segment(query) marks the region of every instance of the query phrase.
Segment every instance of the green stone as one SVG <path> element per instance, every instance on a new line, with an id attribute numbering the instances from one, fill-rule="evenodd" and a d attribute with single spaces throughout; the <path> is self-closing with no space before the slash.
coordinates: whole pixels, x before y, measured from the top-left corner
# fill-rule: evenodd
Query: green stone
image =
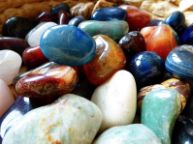
<path id="1" fill-rule="evenodd" d="M 141 123 L 145 125 L 155 132 L 156 135 L 161 139 L 162 143 L 170 144 L 171 142 L 171 136 L 174 125 L 176 120 L 180 113 L 181 109 L 180 95 L 175 89 L 156 89 L 147 94 L 143 100 L 141 114 Z"/>
<path id="2" fill-rule="evenodd" d="M 94 36 L 99 34 L 103 34 L 108 36 L 115 40 L 120 40 L 120 38 L 124 36 L 124 35 L 128 33 L 129 29 L 127 22 L 126 22 L 122 20 L 103 21 L 89 20 L 87 21 L 83 21 L 85 22 L 80 23 L 78 27 L 82 29 L 83 31 L 87 32 L 90 36 Z"/>
<path id="3" fill-rule="evenodd" d="M 159 138 L 156 136 L 154 132 L 144 125 L 142 124 L 133 124 L 129 125 L 113 127 L 105 131 L 98 137 L 94 143 L 97 144 L 159 144 L 161 143 Z"/>

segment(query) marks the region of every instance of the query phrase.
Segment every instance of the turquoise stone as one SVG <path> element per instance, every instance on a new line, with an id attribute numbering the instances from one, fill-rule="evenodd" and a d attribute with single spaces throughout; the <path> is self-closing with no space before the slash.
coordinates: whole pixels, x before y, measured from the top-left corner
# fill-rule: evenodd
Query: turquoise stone
<path id="1" fill-rule="evenodd" d="M 166 61 L 165 62 L 165 66 L 167 71 L 171 73 L 176 77 L 186 79 L 192 79 L 193 77 L 193 46 L 191 45 L 181 45 L 172 50 L 167 57 Z"/>
<path id="2" fill-rule="evenodd" d="M 103 21 L 89 20 L 87 21 L 83 21 L 85 22 L 80 23 L 78 27 L 80 28 L 91 36 L 94 36 L 99 34 L 103 34 L 108 36 L 117 41 L 121 38 L 126 34 L 128 33 L 129 28 L 127 22 L 126 22 L 122 20 Z"/>
<path id="3" fill-rule="evenodd" d="M 96 20 L 98 20 L 103 21 L 116 19 L 121 20 L 125 20 L 126 16 L 126 11 L 120 8 L 116 7 L 107 7 L 105 8 L 101 8 L 97 10 L 92 14 L 91 19 Z"/>
<path id="4" fill-rule="evenodd" d="M 133 124 L 131 125 L 121 126 L 113 127 L 109 129 L 108 129 L 101 134 L 94 143 L 97 144 L 159 144 L 161 143 L 159 138 L 154 134 L 154 132 L 144 125 L 142 124 Z"/>
<path id="5" fill-rule="evenodd" d="M 181 109 L 180 95 L 175 89 L 156 89 L 147 94 L 143 100 L 142 104 L 141 117 L 141 123 L 145 125 L 155 132 L 156 135 L 161 139 L 162 143 L 169 144 L 171 143 L 171 139 L 172 131 L 174 127 L 175 122 L 180 113 Z"/>
<path id="6" fill-rule="evenodd" d="M 96 45 L 94 40 L 87 34 L 80 29 L 74 26 L 63 25 L 59 25 L 53 27 L 49 29 L 42 35 L 40 43 L 40 47 L 43 53 L 48 59 L 49 60 L 59 64 L 63 64 L 73 66 L 77 66 L 85 64 L 92 60 L 95 55 Z"/>

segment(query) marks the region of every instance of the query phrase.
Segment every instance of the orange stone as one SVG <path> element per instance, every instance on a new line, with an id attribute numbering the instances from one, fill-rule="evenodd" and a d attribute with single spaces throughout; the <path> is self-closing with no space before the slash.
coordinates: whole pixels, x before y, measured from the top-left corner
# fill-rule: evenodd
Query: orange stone
<path id="1" fill-rule="evenodd" d="M 86 75 L 89 82 L 95 85 L 99 85 L 103 83 L 107 80 L 117 71 L 121 69 L 125 66 L 126 60 L 126 58 L 122 50 L 118 44 L 113 40 L 109 37 L 104 35 L 98 35 L 93 37 L 96 43 L 96 55 L 94 59 L 90 62 L 88 64 L 84 65 L 84 71 Z"/>

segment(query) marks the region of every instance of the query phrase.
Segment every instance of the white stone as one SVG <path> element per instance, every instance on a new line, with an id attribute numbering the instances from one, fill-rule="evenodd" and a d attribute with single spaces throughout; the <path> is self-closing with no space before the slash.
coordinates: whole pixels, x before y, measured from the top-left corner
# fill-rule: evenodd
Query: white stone
<path id="1" fill-rule="evenodd" d="M 100 109 L 102 113 L 103 117 L 103 119 L 101 127 L 101 131 L 108 128 L 115 126 L 124 125 L 132 123 L 134 119 L 136 111 L 137 93 L 135 80 L 133 76 L 130 72 L 124 70 L 120 70 L 115 73 L 108 81 L 96 88 L 92 96 L 92 100 Z"/>
<path id="2" fill-rule="evenodd" d="M 0 117 L 7 111 L 9 107 L 13 104 L 14 100 L 13 96 L 9 88 L 6 83 L 2 80 L 0 78 Z"/>
<path id="3" fill-rule="evenodd" d="M 8 85 L 12 83 L 13 79 L 15 78 L 19 71 L 22 63 L 22 59 L 20 55 L 17 53 L 11 50 L 0 50 L 0 79 L 4 80 Z"/>
<path id="4" fill-rule="evenodd" d="M 26 40 L 31 47 L 35 47 L 40 45 L 40 40 L 42 35 L 47 29 L 57 25 L 56 23 L 52 22 L 43 22 L 39 24 L 30 31 L 26 36 Z"/>

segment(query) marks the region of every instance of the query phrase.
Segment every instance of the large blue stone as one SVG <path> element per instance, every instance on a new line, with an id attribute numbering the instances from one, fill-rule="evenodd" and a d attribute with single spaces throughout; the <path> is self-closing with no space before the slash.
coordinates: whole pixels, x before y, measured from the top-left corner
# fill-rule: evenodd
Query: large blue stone
<path id="1" fill-rule="evenodd" d="M 186 79 L 192 79 L 193 77 L 193 46 L 189 45 L 181 45 L 183 46 L 179 46 L 171 51 L 167 57 L 165 62 L 165 66 L 167 70 L 168 71 L 174 75 L 176 77 Z"/>
<path id="2" fill-rule="evenodd" d="M 188 44 L 193 45 L 193 24 L 191 25 L 185 29 L 185 30 L 180 36 L 180 40 L 182 44 Z"/>
<path id="3" fill-rule="evenodd" d="M 97 10 L 92 14 L 91 19 L 96 20 L 104 21 L 109 20 L 116 19 L 121 20 L 125 20 L 126 16 L 126 11 L 120 8 L 114 7 L 108 7 L 106 8 L 102 8 Z"/>
<path id="4" fill-rule="evenodd" d="M 164 66 L 163 61 L 159 55 L 158 55 L 154 52 L 145 51 L 143 52 L 137 53 L 137 54 L 133 56 L 129 63 L 128 69 L 130 70 L 130 71 L 134 76 L 136 80 L 138 88 L 148 85 L 154 84 L 159 82 L 163 73 L 163 70 Z"/>
<path id="5" fill-rule="evenodd" d="M 63 25 L 59 25 L 53 27 L 49 29 L 42 35 L 40 43 L 40 46 L 43 53 L 49 60 L 59 64 L 61 64 L 73 66 L 78 66 L 87 63 L 92 60 L 95 55 L 96 50 L 96 46 L 95 42 L 92 37 L 91 37 L 80 29 L 74 26 Z"/>

